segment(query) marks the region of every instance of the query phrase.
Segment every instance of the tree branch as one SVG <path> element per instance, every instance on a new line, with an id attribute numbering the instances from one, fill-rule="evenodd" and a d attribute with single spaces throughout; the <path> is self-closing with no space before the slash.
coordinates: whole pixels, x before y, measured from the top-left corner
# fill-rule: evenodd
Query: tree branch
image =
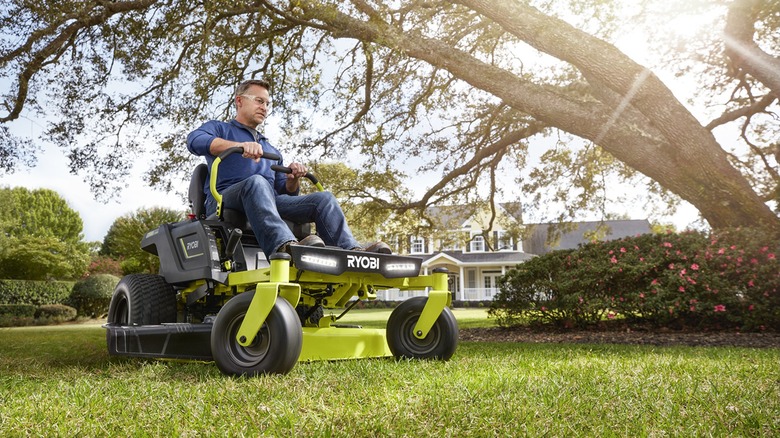
<path id="1" fill-rule="evenodd" d="M 748 117 L 765 111 L 767 107 L 771 105 L 777 98 L 777 97 L 771 94 L 767 94 L 760 99 L 749 106 L 730 111 L 723 114 L 706 125 L 705 128 L 711 130 L 717 127 L 736 120 L 743 117 Z"/>

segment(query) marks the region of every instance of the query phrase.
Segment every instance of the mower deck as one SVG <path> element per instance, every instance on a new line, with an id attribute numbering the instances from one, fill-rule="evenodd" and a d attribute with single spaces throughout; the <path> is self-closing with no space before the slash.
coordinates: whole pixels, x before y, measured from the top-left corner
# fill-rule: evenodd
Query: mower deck
<path id="1" fill-rule="evenodd" d="M 126 326 L 115 324 L 107 324 L 103 326 L 107 331 L 107 343 L 110 355 L 137 357 L 208 361 L 213 360 L 210 344 L 210 340 L 213 324 L 203 323 L 172 323 L 167 324 L 140 326 Z M 393 356 L 387 343 L 384 329 L 370 329 L 351 327 L 303 327 L 303 346 L 298 362 L 321 360 L 338 360 Z"/>

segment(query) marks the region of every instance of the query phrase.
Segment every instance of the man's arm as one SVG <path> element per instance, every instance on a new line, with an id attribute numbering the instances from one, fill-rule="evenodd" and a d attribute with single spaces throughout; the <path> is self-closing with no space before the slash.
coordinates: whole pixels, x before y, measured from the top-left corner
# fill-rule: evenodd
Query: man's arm
<path id="1" fill-rule="evenodd" d="M 244 148 L 244 157 L 258 160 L 262 155 L 262 146 L 254 142 L 239 142 L 222 138 L 225 133 L 225 128 L 223 123 L 213 121 L 209 121 L 190 133 L 187 138 L 187 148 L 194 154 L 202 156 L 207 155 L 217 156 L 229 148 L 239 146 Z"/>
<path id="2" fill-rule="evenodd" d="M 209 153 L 214 156 L 217 156 L 226 150 L 233 147 L 243 147 L 244 149 L 243 157 L 254 159 L 257 163 L 264 153 L 261 145 L 255 142 L 238 142 L 215 137 L 209 146 Z"/>

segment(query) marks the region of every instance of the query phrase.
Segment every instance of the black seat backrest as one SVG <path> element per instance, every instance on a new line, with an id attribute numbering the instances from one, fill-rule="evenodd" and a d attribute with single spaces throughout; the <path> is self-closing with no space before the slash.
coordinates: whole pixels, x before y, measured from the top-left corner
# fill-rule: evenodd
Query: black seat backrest
<path id="1" fill-rule="evenodd" d="M 188 198 L 192 214 L 198 219 L 206 219 L 205 197 L 204 188 L 206 180 L 208 176 L 208 166 L 204 163 L 200 163 L 194 170 L 190 182 L 188 193 Z"/>
<path id="2" fill-rule="evenodd" d="M 209 174 L 208 167 L 205 163 L 200 163 L 194 170 L 190 182 L 188 193 L 188 197 L 192 214 L 198 219 L 207 219 L 205 204 L 206 196 L 204 192 L 205 184 Z M 223 218 L 227 223 L 239 228 L 246 234 L 253 235 L 254 233 L 245 215 L 240 210 L 223 209 Z M 311 224 L 297 224 L 285 219 L 285 222 L 297 238 L 301 239 L 311 234 Z"/>

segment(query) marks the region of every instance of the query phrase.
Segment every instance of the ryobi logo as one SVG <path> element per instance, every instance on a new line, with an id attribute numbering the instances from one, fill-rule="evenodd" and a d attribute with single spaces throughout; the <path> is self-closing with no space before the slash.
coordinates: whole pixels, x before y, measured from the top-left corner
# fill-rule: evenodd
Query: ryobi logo
<path id="1" fill-rule="evenodd" d="M 347 255 L 347 266 L 350 268 L 375 269 L 379 269 L 379 259 L 375 257 L 363 256 Z"/>

